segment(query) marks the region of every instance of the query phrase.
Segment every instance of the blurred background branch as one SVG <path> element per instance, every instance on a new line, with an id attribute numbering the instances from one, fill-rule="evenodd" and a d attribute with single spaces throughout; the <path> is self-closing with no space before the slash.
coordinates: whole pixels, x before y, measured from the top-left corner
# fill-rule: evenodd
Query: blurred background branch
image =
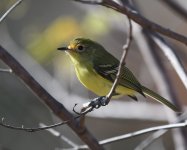
<path id="1" fill-rule="evenodd" d="M 187 13 L 186 9 L 181 6 L 180 4 L 173 0 L 163 0 L 165 1 L 161 0 L 159 1 L 163 3 L 171 9 L 171 10 L 175 11 L 178 15 L 182 17 L 186 20 L 187 20 Z"/>
<path id="2" fill-rule="evenodd" d="M 130 138 L 132 138 L 136 136 L 140 136 L 140 135 L 149 133 L 150 132 L 159 131 L 157 130 L 162 131 L 170 129 L 179 128 L 183 128 L 187 126 L 187 121 L 185 121 L 180 123 L 176 123 L 165 125 L 164 125 L 153 127 L 148 128 L 140 130 L 125 134 L 118 136 L 113 137 L 99 141 L 99 144 L 104 145 L 116 142 Z M 69 144 L 74 147 L 70 148 L 63 148 L 63 150 L 75 150 L 86 149 L 88 148 L 87 145 L 83 145 Z M 52 129 L 53 130 L 49 130 L 49 131 L 52 135 L 56 136 L 57 134 L 60 135 L 60 133 L 56 133 L 56 131 Z M 63 139 L 64 141 L 64 138 Z M 68 141 L 69 143 L 69 140 Z"/>
<path id="3" fill-rule="evenodd" d="M 166 42 L 163 38 L 158 35 L 154 34 L 156 35 L 152 35 L 152 38 L 154 41 L 160 48 L 171 63 L 172 66 L 175 70 L 185 87 L 187 90 L 187 77 L 186 72 L 176 52 L 176 50 L 169 45 L 170 44 Z"/>
<path id="4" fill-rule="evenodd" d="M 118 3 L 112 0 L 103 0 L 99 1 L 95 0 L 96 1 L 90 0 L 92 1 L 86 0 L 75 0 L 75 1 L 87 4 L 94 4 L 105 6 L 115 10 L 123 14 L 128 16 L 131 19 L 140 25 L 144 28 L 148 29 L 149 30 L 157 32 L 169 37 L 185 44 L 186 46 L 187 44 L 187 37 L 177 33 L 169 29 L 167 29 L 147 19 L 141 15 L 135 10 L 130 6 L 126 4 L 125 4 L 122 6 Z"/>
<path id="5" fill-rule="evenodd" d="M 179 100 L 176 95 L 175 90 L 176 89 L 172 86 L 170 78 L 168 73 L 161 61 L 161 58 L 159 54 L 157 49 L 157 45 L 154 45 L 154 43 L 150 36 L 151 36 L 151 32 L 145 28 L 143 29 L 144 33 L 140 27 L 136 26 L 136 32 L 137 30 L 136 39 L 137 43 L 139 43 L 140 49 L 142 53 L 142 56 L 146 58 L 144 59 L 147 63 L 149 70 L 150 68 L 150 73 L 151 73 L 155 80 L 155 82 L 160 92 L 161 93 L 166 97 L 171 100 L 182 110 L 182 107 Z M 170 46 L 170 56 L 168 53 L 166 47 L 167 46 L 169 47 L 165 42 L 161 48 L 161 49 L 166 55 L 171 62 L 171 64 L 175 69 L 175 71 L 178 71 L 178 69 L 181 69 L 183 74 L 179 73 L 179 77 L 183 76 L 182 82 L 185 84 L 184 76 L 186 76 L 185 72 L 181 63 L 177 63 L 179 64 L 176 68 L 176 62 L 180 62 L 178 58 L 174 53 L 173 55 L 173 51 Z M 185 130 L 180 129 L 182 130 L 174 130 L 173 133 L 173 137 L 175 144 L 175 148 L 183 150 L 186 149 L 186 143 L 185 143 L 187 139 Z M 177 117 L 174 113 L 166 111 L 168 118 L 169 122 L 171 123 L 178 119 L 177 118 Z M 162 37 L 158 35 L 157 37 L 161 42 Z M 158 136 L 158 132 L 157 135 L 155 133 L 154 135 Z M 159 131 L 159 133 L 161 132 L 163 131 Z M 141 147 L 137 147 L 135 148 L 139 148 Z"/>

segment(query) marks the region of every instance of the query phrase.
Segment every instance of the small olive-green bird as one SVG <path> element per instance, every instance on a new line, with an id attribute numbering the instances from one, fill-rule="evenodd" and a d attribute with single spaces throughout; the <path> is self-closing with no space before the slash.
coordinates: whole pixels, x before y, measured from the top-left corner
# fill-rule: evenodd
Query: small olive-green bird
<path id="1" fill-rule="evenodd" d="M 72 40 L 69 45 L 70 46 L 58 48 L 58 50 L 60 50 L 64 51 L 70 56 L 71 60 L 74 65 L 77 77 L 84 86 L 99 96 L 103 96 L 107 95 L 111 88 L 116 77 L 117 71 L 118 73 L 119 60 L 115 58 L 115 57 L 105 50 L 105 48 L 101 45 L 89 39 L 82 38 L 79 38 Z M 124 66 L 122 70 L 122 71 L 119 83 L 115 91 L 115 96 L 118 95 L 127 95 L 133 99 L 137 101 L 137 96 L 136 98 L 135 94 L 139 93 L 143 95 L 144 96 L 148 96 L 161 103 L 164 104 L 170 108 L 175 111 L 178 111 L 178 108 L 167 100 L 151 90 L 140 84 L 136 78 L 130 70 L 125 66 Z"/>

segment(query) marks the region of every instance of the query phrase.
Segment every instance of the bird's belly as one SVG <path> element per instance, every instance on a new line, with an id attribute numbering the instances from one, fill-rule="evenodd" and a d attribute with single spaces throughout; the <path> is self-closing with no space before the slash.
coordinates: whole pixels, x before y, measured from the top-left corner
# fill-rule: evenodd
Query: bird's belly
<path id="1" fill-rule="evenodd" d="M 111 88 L 113 83 L 106 79 L 105 79 L 94 71 L 95 70 L 89 69 L 85 67 L 80 67 L 80 66 L 75 68 L 77 76 L 81 83 L 87 88 L 96 94 L 96 95 L 101 96 L 107 95 Z M 116 89 L 116 93 L 120 94 L 121 95 L 133 95 L 134 93 L 134 91 L 125 87 L 121 86 L 118 86 Z"/>

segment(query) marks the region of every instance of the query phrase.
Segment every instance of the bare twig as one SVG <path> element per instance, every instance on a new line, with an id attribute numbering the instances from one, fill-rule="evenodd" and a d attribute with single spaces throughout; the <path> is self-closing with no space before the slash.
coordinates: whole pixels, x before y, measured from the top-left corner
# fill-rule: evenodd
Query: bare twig
<path id="1" fill-rule="evenodd" d="M 63 122 L 58 123 L 50 125 L 40 127 L 32 128 L 34 127 L 30 128 L 24 127 L 24 125 L 20 126 L 16 126 L 10 125 L 6 123 L 5 122 L 5 118 L 2 118 L 0 124 L 0 126 L 6 127 L 7 128 L 16 130 L 20 130 L 28 132 L 35 132 L 49 129 L 53 128 L 66 124 L 70 123 L 75 120 L 85 116 L 85 115 L 91 111 L 92 111 L 91 109 L 90 111 L 88 110 L 86 111 L 85 111 L 77 116 L 71 118 L 71 119 L 63 121 Z M 83 124 L 82 126 L 78 126 L 80 127 L 83 127 L 84 128 Z M 75 104 L 74 108 L 76 106 Z"/>
<path id="2" fill-rule="evenodd" d="M 8 124 L 5 122 L 5 118 L 2 118 L 0 124 L 0 126 L 6 127 L 7 128 L 16 130 L 20 130 L 28 132 L 35 132 L 45 130 L 52 128 L 54 128 L 68 123 L 75 119 L 77 119 L 81 116 L 76 116 L 78 117 L 74 117 L 73 119 L 65 121 L 51 125 L 39 127 L 33 128 L 34 127 L 30 128 L 24 127 L 24 125 L 20 126 L 15 126 Z"/>
<path id="3" fill-rule="evenodd" d="M 0 23 L 4 20 L 9 13 L 23 1 L 21 0 L 19 0 L 11 6 L 1 17 L 0 19 Z"/>
<path id="4" fill-rule="evenodd" d="M 117 3 L 112 0 L 107 0 L 97 1 L 91 0 L 93 1 L 85 0 L 73 0 L 76 1 L 88 4 L 100 5 L 108 7 L 117 11 L 128 16 L 131 19 L 140 25 L 144 28 L 148 29 L 149 30 L 157 32 L 171 38 L 176 40 L 187 45 L 187 37 L 177 33 L 169 29 L 167 29 L 147 19 L 141 15 L 129 5 L 125 4 L 123 6 Z"/>
<path id="5" fill-rule="evenodd" d="M 181 6 L 179 5 L 181 4 L 177 4 L 179 3 L 173 0 L 161 0 L 159 1 L 163 3 L 167 5 L 165 6 L 167 6 L 173 10 L 181 16 L 186 20 L 187 18 L 187 13 L 186 9 L 185 9 Z"/>
<path id="6" fill-rule="evenodd" d="M 102 0 L 73 0 L 84 4 L 100 5 L 102 2 Z"/>
<path id="7" fill-rule="evenodd" d="M 155 131 L 166 129 L 179 128 L 186 127 L 187 125 L 187 121 L 185 121 L 181 123 L 176 123 L 165 125 L 153 127 L 148 128 L 137 131 L 130 133 L 115 137 L 114 137 L 100 141 L 98 142 L 101 144 L 107 144 L 109 143 L 118 141 L 123 140 L 125 139 L 134 137 L 140 135 Z"/>
<path id="8" fill-rule="evenodd" d="M 110 91 L 107 96 L 107 98 L 108 102 L 109 102 L 113 94 L 114 93 L 120 79 L 121 73 L 122 70 L 124 65 L 125 65 L 125 61 L 130 47 L 132 40 L 132 24 L 130 19 L 128 16 L 129 30 L 129 31 L 126 43 L 123 47 L 124 51 L 120 60 L 120 65 L 119 63 L 118 71 L 116 77 L 116 78 Z"/>
<path id="9" fill-rule="evenodd" d="M 167 132 L 169 130 L 165 129 L 167 130 L 160 130 L 155 132 L 150 135 L 139 144 L 137 146 L 135 149 L 136 150 L 143 150 L 147 147 L 157 139 L 159 138 Z M 187 114 L 185 113 L 178 117 L 177 120 L 175 123 L 181 122 L 182 121 L 186 119 L 186 116 Z"/>
<path id="10" fill-rule="evenodd" d="M 11 73 L 12 73 L 12 70 L 10 69 L 4 69 L 0 68 L 0 72 Z"/>

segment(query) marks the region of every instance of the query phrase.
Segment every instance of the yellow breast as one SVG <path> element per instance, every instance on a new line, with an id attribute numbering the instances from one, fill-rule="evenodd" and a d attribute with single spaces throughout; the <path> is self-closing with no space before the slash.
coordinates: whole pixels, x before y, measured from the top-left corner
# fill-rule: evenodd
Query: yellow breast
<path id="1" fill-rule="evenodd" d="M 96 73 L 92 66 L 90 65 L 80 64 L 76 64 L 75 66 L 76 74 L 81 83 L 87 88 L 93 92 L 97 95 L 99 96 L 103 96 L 107 95 L 111 88 L 113 83 L 108 80 L 103 78 L 103 77 Z M 116 90 L 116 92 L 122 95 L 131 95 L 135 92 L 122 86 L 118 86 Z"/>

